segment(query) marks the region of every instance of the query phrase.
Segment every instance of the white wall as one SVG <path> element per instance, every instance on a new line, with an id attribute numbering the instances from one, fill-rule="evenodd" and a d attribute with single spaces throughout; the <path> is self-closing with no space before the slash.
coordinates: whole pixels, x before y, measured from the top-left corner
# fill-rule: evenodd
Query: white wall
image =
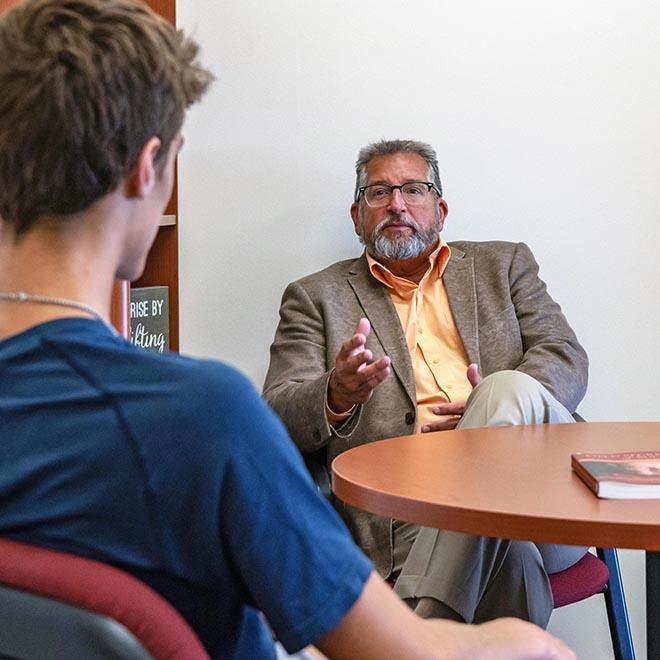
<path id="1" fill-rule="evenodd" d="M 221 358 L 236 364 L 261 387 L 282 291 L 287 282 L 360 251 L 348 214 L 353 185 L 353 165 L 358 148 L 375 139 L 399 137 L 421 139 L 436 146 L 450 213 L 444 233 L 446 238 L 525 240 L 533 249 L 554 297 L 560 302 L 591 358 L 591 387 L 580 411 L 591 420 L 658 420 L 657 341 L 660 313 L 656 292 L 660 263 L 655 254 L 660 239 L 660 39 L 660 4 L 649 0 L 557 0 L 552 3 L 480 0 L 396 2 L 392 0 L 242 1 L 178 0 L 179 25 L 194 30 L 219 80 L 200 106 L 192 111 L 186 126 L 186 146 L 180 158 L 181 335 L 183 352 Z M 606 619 L 600 598 L 554 613 L 551 629 L 572 643 L 583 659 L 607 657 Z M 644 654 L 642 553 L 625 552 L 623 562 L 638 650 Z"/>

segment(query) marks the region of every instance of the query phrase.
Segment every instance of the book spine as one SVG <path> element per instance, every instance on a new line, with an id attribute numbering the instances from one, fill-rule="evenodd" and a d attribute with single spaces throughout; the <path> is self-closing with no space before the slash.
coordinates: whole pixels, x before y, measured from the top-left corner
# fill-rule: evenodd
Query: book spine
<path id="1" fill-rule="evenodd" d="M 599 488 L 598 482 L 584 467 L 581 463 L 578 458 L 572 455 L 571 464 L 574 471 L 591 490 L 598 496 Z"/>

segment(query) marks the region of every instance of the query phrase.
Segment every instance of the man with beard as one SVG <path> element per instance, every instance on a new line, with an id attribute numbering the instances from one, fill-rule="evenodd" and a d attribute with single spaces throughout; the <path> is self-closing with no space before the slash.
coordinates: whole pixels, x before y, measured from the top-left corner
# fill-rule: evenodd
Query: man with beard
<path id="1" fill-rule="evenodd" d="M 393 140 L 374 143 L 361 150 L 356 164 L 357 182 L 351 213 L 356 232 L 366 249 L 360 258 L 340 262 L 289 285 L 284 293 L 264 393 L 303 453 L 320 452 L 327 464 L 349 447 L 388 437 L 465 427 L 573 421 L 572 414 L 586 391 L 588 359 L 557 304 L 550 298 L 529 248 L 521 243 L 460 241 L 448 244 L 439 236 L 449 209 L 443 195 L 435 152 L 429 145 L 416 141 Z M 353 534 L 382 576 L 395 584 L 395 592 L 420 615 L 476 622 L 511 614 L 546 626 L 553 606 L 547 574 L 565 569 L 577 561 L 587 549 L 471 536 L 377 517 L 345 505 L 339 508 Z"/>

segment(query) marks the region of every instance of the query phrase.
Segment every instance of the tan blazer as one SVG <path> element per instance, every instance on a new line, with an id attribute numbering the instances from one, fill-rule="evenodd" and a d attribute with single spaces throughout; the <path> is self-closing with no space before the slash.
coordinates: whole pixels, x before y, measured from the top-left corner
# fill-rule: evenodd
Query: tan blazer
<path id="1" fill-rule="evenodd" d="M 365 257 L 340 262 L 288 285 L 283 295 L 278 328 L 271 349 L 271 359 L 263 394 L 283 420 L 297 446 L 305 453 L 326 447 L 328 465 L 342 451 L 364 443 L 415 432 L 416 398 L 411 361 L 401 326 L 387 289 L 370 275 Z M 454 319 L 470 362 L 476 362 L 484 376 L 499 370 L 518 369 L 534 377 L 573 413 L 583 397 L 587 386 L 588 359 L 557 303 L 552 300 L 538 274 L 538 266 L 529 248 L 524 243 L 459 241 L 450 243 L 452 253 L 443 277 Z M 372 329 L 366 344 L 376 359 L 387 354 L 391 359 L 392 375 L 377 387 L 368 403 L 360 407 L 338 433 L 328 426 L 324 410 L 327 381 L 341 344 L 352 335 L 360 317 L 369 318 Z M 390 573 L 391 561 L 391 521 L 336 503 L 351 531 L 383 577 Z"/>

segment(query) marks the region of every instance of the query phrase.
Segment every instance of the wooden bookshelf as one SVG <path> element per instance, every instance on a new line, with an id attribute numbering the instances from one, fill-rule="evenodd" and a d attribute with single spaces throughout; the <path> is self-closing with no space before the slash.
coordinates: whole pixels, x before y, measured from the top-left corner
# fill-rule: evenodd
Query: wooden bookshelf
<path id="1" fill-rule="evenodd" d="M 173 193 L 165 212 L 162 225 L 148 257 L 144 273 L 132 286 L 138 287 L 162 285 L 169 288 L 169 306 L 170 350 L 178 351 L 179 347 L 178 245 L 178 232 L 177 179 L 175 170 Z M 116 283 L 111 304 L 111 322 L 125 338 L 130 338 L 130 283 L 123 281 Z M 145 0 L 150 7 L 173 24 L 176 19 L 175 0 Z M 0 13 L 17 4 L 21 0 L 0 0 Z"/>
<path id="2" fill-rule="evenodd" d="M 112 302 L 112 323 L 124 337 L 130 338 L 130 287 L 167 286 L 169 295 L 169 308 L 170 350 L 175 351 L 179 349 L 178 234 L 177 176 L 175 171 L 173 192 L 164 214 L 163 221 L 148 257 L 144 272 L 140 278 L 131 284 L 127 282 L 117 282 Z M 176 20 L 175 0 L 145 0 L 150 7 L 173 24 Z"/>
<path id="3" fill-rule="evenodd" d="M 135 287 L 154 286 L 167 286 L 169 295 L 169 308 L 170 350 L 179 351 L 179 340 L 178 243 L 178 231 L 177 178 L 175 173 L 173 192 L 164 214 L 162 223 L 148 257 L 144 272 L 140 278 L 131 285 Z M 130 301 L 130 286 L 125 283 L 120 283 L 119 288 L 124 290 L 128 289 L 128 297 Z M 123 328 L 113 319 L 113 323 L 121 333 Z M 122 309 L 129 315 L 128 302 Z M 125 296 L 116 292 L 114 298 Z M 117 321 L 122 321 L 126 324 L 121 316 Z M 149 4 L 164 4 L 161 2 Z M 173 219 L 175 224 L 170 224 Z"/>

